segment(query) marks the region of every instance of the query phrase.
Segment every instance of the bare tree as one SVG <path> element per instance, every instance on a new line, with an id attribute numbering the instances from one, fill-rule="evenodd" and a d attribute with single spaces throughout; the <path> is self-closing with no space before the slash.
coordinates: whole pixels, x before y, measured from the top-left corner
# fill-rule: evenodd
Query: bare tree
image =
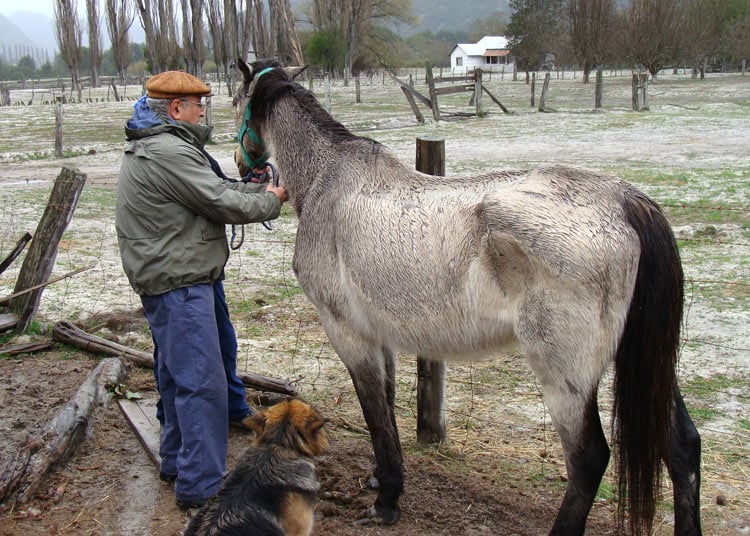
<path id="1" fill-rule="evenodd" d="M 203 8 L 204 4 L 203 0 L 181 0 L 182 12 L 183 17 L 182 26 L 183 44 L 182 49 L 188 72 L 198 77 L 202 77 L 202 66 L 206 56 L 206 48 L 203 33 Z"/>
<path id="2" fill-rule="evenodd" d="M 535 70 L 542 67 L 550 54 L 554 54 L 558 47 L 560 30 L 564 20 L 563 0 L 510 0 L 509 5 L 512 11 L 507 30 L 507 36 L 509 40 L 509 48 L 518 61 L 525 69 L 528 83 L 530 70 Z"/>
<path id="3" fill-rule="evenodd" d="M 167 70 L 176 68 L 179 60 L 179 48 L 177 39 L 176 22 L 172 1 L 154 0 L 135 0 L 140 20 L 145 33 L 147 58 L 150 65 L 151 72 L 155 74 Z"/>
<path id="4" fill-rule="evenodd" d="M 350 0 L 348 18 L 348 25 L 346 29 L 347 39 L 348 44 L 345 57 L 344 78 L 345 85 L 348 86 L 349 77 L 353 75 L 352 69 L 354 59 L 360 39 L 360 35 L 364 29 L 365 24 L 370 20 L 370 16 L 372 12 L 372 4 L 371 0 Z"/>
<path id="5" fill-rule="evenodd" d="M 224 78 L 229 96 L 233 96 L 235 71 L 232 67 L 239 54 L 239 20 L 235 0 L 207 0 L 206 7 L 206 12 L 208 19 L 208 28 L 210 36 L 211 48 L 217 71 L 217 75 Z"/>
<path id="6" fill-rule="evenodd" d="M 72 87 L 76 89 L 78 93 L 78 99 L 81 100 L 81 88 L 80 69 L 82 62 L 82 33 L 80 24 L 77 13 L 77 4 L 76 0 L 55 0 L 54 9 L 56 28 L 56 38 L 61 57 L 71 71 L 71 79 Z"/>
<path id="7" fill-rule="evenodd" d="M 245 14 L 243 19 L 238 21 L 238 32 L 237 36 L 238 50 L 238 55 L 248 61 L 248 54 L 252 48 L 255 52 L 254 31 L 253 22 L 255 13 L 253 0 L 244 0 L 245 5 L 245 9 L 240 11 Z M 239 1 L 243 4 L 243 0 Z"/>
<path id="8" fill-rule="evenodd" d="M 732 33 L 732 27 L 737 15 L 731 2 L 724 0 L 685 0 L 684 23 L 685 30 L 683 34 L 685 39 L 683 47 L 685 58 L 688 63 L 693 69 L 693 76 L 703 79 L 705 75 L 705 68 L 710 59 L 718 55 L 728 42 Z"/>
<path id="9" fill-rule="evenodd" d="M 367 56 L 375 58 L 387 56 L 382 48 L 392 45 L 384 43 L 379 37 L 384 24 L 395 21 L 411 23 L 413 20 L 411 0 L 313 0 L 307 14 L 310 22 L 318 33 L 327 33 L 346 42 L 344 69 L 345 83 L 353 73 L 358 59 Z"/>
<path id="10" fill-rule="evenodd" d="M 655 81 L 658 71 L 673 64 L 679 59 L 681 40 L 681 14 L 679 8 L 682 0 L 631 0 L 626 19 L 625 37 L 628 54 L 631 60 L 647 69 Z"/>
<path id="11" fill-rule="evenodd" d="M 99 72 L 101 67 L 102 55 L 101 32 L 100 27 L 99 8 L 99 4 L 98 0 L 86 0 L 87 22 L 89 50 L 91 73 L 91 87 L 100 87 L 99 76 Z"/>
<path id="12" fill-rule="evenodd" d="M 575 56 L 581 63 L 583 71 L 583 83 L 589 83 L 589 73 L 596 67 L 603 64 L 607 55 L 610 31 L 614 10 L 613 0 L 568 0 L 569 25 L 571 43 Z"/>
<path id="13" fill-rule="evenodd" d="M 269 0 L 270 23 L 272 40 L 271 43 L 271 52 L 283 62 L 288 65 L 294 65 L 299 66 L 304 64 L 304 60 L 289 0 Z"/>
<path id="14" fill-rule="evenodd" d="M 124 85 L 126 82 L 126 74 L 127 68 L 130 62 L 130 52 L 128 36 L 128 32 L 134 20 L 134 15 L 131 10 L 129 0 L 107 0 L 106 9 L 106 16 L 108 32 L 110 38 L 113 58 L 113 61 L 118 73 L 120 84 Z"/>
<path id="15" fill-rule="evenodd" d="M 272 40 L 269 26 L 264 23 L 265 19 L 264 12 L 264 5 L 262 0 L 248 0 L 248 5 L 252 3 L 252 8 L 253 16 L 249 22 L 250 26 L 244 27 L 247 32 L 249 28 L 252 39 L 252 48 L 259 57 L 272 57 L 275 53 L 274 45 Z"/>
<path id="16" fill-rule="evenodd" d="M 733 19 L 726 37 L 726 54 L 731 58 L 735 60 L 743 60 L 743 66 L 746 67 L 747 59 L 750 58 L 750 9 L 743 13 L 739 13 L 737 17 Z"/>

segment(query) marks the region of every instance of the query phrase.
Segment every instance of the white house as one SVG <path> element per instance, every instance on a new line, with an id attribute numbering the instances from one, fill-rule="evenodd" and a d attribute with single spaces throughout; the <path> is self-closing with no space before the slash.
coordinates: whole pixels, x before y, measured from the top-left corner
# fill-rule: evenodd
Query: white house
<path id="1" fill-rule="evenodd" d="M 460 73 L 472 72 L 475 68 L 480 68 L 484 71 L 492 71 L 496 72 L 513 71 L 513 59 L 507 47 L 507 39 L 501 36 L 485 36 L 478 42 L 473 44 L 469 43 L 458 43 L 451 52 L 451 68 L 453 72 Z"/>

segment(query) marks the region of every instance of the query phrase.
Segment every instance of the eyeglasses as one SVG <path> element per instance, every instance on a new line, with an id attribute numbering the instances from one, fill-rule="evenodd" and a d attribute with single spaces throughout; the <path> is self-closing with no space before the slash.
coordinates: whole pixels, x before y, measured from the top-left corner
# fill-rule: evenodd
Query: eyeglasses
<path id="1" fill-rule="evenodd" d="M 207 103 L 202 102 L 198 102 L 186 99 L 179 99 L 180 101 L 188 104 L 192 104 L 198 106 L 203 110 L 205 110 Z"/>

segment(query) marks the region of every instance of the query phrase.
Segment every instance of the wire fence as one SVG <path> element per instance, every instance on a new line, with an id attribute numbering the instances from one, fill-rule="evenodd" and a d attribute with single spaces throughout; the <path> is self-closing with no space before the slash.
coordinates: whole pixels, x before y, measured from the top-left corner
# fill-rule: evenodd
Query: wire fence
<path id="1" fill-rule="evenodd" d="M 747 198 L 746 162 L 731 162 L 739 170 L 738 191 L 731 200 L 675 201 L 674 191 L 646 185 L 678 229 L 689 228 L 677 234 L 687 278 L 680 375 L 688 406 L 709 440 L 704 443 L 704 475 L 742 490 L 734 496 L 740 505 L 750 508 L 748 465 L 750 454 L 749 391 L 746 364 L 750 353 L 748 314 L 750 307 L 750 208 L 741 201 Z M 229 257 L 225 286 L 240 345 L 240 367 L 254 373 L 293 378 L 305 397 L 323 400 L 339 409 L 336 413 L 355 427 L 362 424 L 350 380 L 320 327 L 315 310 L 301 294 L 291 267 L 296 219 L 286 212 L 270 233 L 259 225 L 247 226 L 244 246 Z M 42 325 L 65 319 L 90 323 L 102 335 L 149 350 L 149 334 L 134 323 L 131 332 L 112 328 L 107 320 L 117 315 L 138 317 L 141 304 L 122 272 L 114 227 L 114 182 L 112 163 L 120 160 L 121 126 L 131 111 L 127 103 L 92 117 L 92 108 L 80 105 L 66 107 L 66 121 L 87 126 L 69 134 L 68 145 L 79 149 L 81 166 L 91 177 L 60 246 L 54 276 L 94 264 L 94 268 L 46 288 L 38 317 Z M 553 477 L 563 471 L 561 451 L 536 381 L 521 355 L 509 354 L 484 362 L 450 364 L 447 381 L 447 415 L 452 446 L 468 457 L 481 460 L 489 453 L 522 464 L 532 464 Z M 41 218 L 60 160 L 50 160 L 38 141 L 50 128 L 51 120 L 29 119 L 29 106 L 0 111 L 5 127 L 0 156 L 5 168 L 0 170 L 0 258 L 4 258 L 24 232 L 33 232 Z M 401 155 L 413 152 L 412 116 L 397 91 L 389 96 L 388 107 L 379 100 L 380 114 L 374 119 L 354 118 L 362 112 L 351 105 L 351 92 L 334 101 L 334 111 L 343 121 L 369 128 L 368 121 L 375 122 L 381 136 L 401 147 Z M 472 156 L 473 144 L 491 128 L 497 129 L 498 146 L 522 136 L 525 144 L 540 146 L 544 118 L 534 125 L 539 129 L 523 136 L 506 130 L 505 118 L 490 126 L 450 123 L 433 131 L 468 137 L 453 165 L 472 171 L 488 165 Z M 398 420 L 412 428 L 416 413 L 416 357 L 400 356 L 398 368 Z M 11 294 L 23 257 L 0 276 L 0 297 Z M 527 91 L 504 81 L 507 99 L 517 107 L 526 106 Z M 215 130 L 232 133 L 232 112 L 217 113 Z M 599 399 L 604 421 L 609 418 L 610 396 L 605 378 Z M 588 123 L 583 127 L 567 124 L 553 135 L 558 139 L 569 137 L 575 128 L 604 128 Z M 384 82 L 378 78 L 367 98 L 374 101 Z M 579 98 L 568 105 L 582 111 L 585 100 Z M 612 114 L 624 124 L 635 120 L 623 114 Z M 226 100 L 217 99 L 216 109 L 228 107 Z M 582 90 L 577 87 L 560 94 L 561 98 Z M 221 161 L 225 169 L 233 164 L 227 155 Z M 406 131 L 387 130 L 393 117 L 395 126 Z M 543 159 L 529 150 L 528 160 Z M 618 97 L 627 107 L 626 91 Z M 218 148 L 230 155 L 229 145 Z"/>

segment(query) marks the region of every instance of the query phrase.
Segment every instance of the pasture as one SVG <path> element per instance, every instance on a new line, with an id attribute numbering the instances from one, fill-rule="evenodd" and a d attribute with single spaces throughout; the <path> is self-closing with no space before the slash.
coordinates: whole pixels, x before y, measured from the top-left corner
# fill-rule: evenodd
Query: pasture
<path id="1" fill-rule="evenodd" d="M 355 103 L 354 85 L 332 84 L 330 113 L 355 133 L 373 138 L 395 150 L 406 164 L 414 166 L 416 137 L 445 138 L 446 174 L 457 175 L 550 163 L 577 165 L 616 174 L 638 186 L 662 205 L 678 237 L 686 278 L 686 301 L 679 381 L 687 406 L 703 438 L 702 512 L 705 535 L 746 534 L 750 527 L 750 179 L 750 76 L 710 75 L 704 82 L 665 72 L 649 88 L 649 112 L 632 112 L 629 73 L 605 73 L 603 110 L 593 112 L 594 88 L 569 73 L 552 74 L 546 114 L 530 107 L 529 85 L 493 74 L 484 84 L 513 114 L 507 115 L 485 97 L 486 116 L 431 122 L 417 124 L 399 87 L 380 74 L 361 80 L 361 103 Z M 358 510 L 369 505 L 374 495 L 365 489 L 372 453 L 350 379 L 321 330 L 315 311 L 300 292 L 290 268 L 296 220 L 287 208 L 270 233 L 259 225 L 246 227 L 244 245 L 230 256 L 225 287 L 240 345 L 239 366 L 250 372 L 294 379 L 302 398 L 319 406 L 332 420 L 332 448 L 319 464 L 325 495 L 319 509 L 317 534 L 543 534 L 550 527 L 564 488 L 565 472 L 559 444 L 528 366 L 519 356 L 509 355 L 488 361 L 449 366 L 447 393 L 449 443 L 432 450 L 416 446 L 416 358 L 403 355 L 399 362 L 396 406 L 406 460 L 407 476 L 402 520 L 393 528 L 351 526 Z M 133 101 L 72 104 L 64 105 L 64 159 L 54 158 L 54 106 L 39 105 L 0 107 L 0 259 L 7 255 L 24 231 L 33 232 L 43 212 L 52 183 L 63 164 L 77 167 L 90 177 L 59 252 L 53 276 L 93 264 L 93 268 L 46 289 L 32 337 L 42 337 L 52 323 L 66 318 L 80 323 L 89 331 L 141 349 L 150 348 L 150 337 L 138 311 L 140 303 L 122 274 L 114 231 L 114 191 L 124 137 L 122 129 Z M 51 475 L 50 494 L 6 514 L 0 533 L 113 534 L 176 534 L 183 521 L 167 486 L 161 483 L 116 409 L 108 408 L 93 426 L 93 435 L 71 462 Z M 0 423 L 8 439 L 0 452 L 3 465 L 26 433 L 38 431 L 94 365 L 91 357 L 71 348 L 58 347 L 54 352 L 0 359 L 0 400 L 5 408 Z M 213 143 L 208 149 L 232 176 L 235 127 L 231 100 L 225 93 L 212 98 Z M 588 534 L 614 534 L 612 474 L 608 472 L 590 518 Z M 671 495 L 668 482 L 656 522 L 658 534 L 671 534 Z M 440 97 L 441 112 L 470 112 L 468 93 Z M 153 382 L 148 372 L 133 371 L 130 387 L 153 397 Z M 0 296 L 11 294 L 21 259 L 0 276 Z M 600 395 L 603 423 L 609 423 L 609 391 L 604 382 Z M 405 71 L 399 78 L 413 77 L 417 91 L 427 94 L 419 72 Z M 242 451 L 242 436 L 231 437 L 234 458 Z M 313 89 L 323 103 L 326 89 L 316 79 Z M 140 95 L 139 86 L 128 86 L 127 96 Z M 14 92 L 12 99 L 28 101 L 30 95 Z M 106 89 L 90 92 L 92 97 L 106 97 Z"/>

